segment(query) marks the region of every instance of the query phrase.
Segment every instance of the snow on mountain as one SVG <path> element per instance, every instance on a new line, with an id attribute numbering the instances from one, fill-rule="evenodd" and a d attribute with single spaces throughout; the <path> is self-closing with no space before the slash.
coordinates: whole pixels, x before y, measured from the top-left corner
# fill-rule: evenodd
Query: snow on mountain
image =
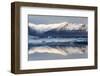
<path id="1" fill-rule="evenodd" d="M 61 23 L 47 24 L 37 24 L 29 23 L 29 27 L 36 31 L 40 33 L 52 30 L 54 29 L 58 31 L 65 30 L 82 30 L 87 31 L 87 25 L 83 24 L 77 24 L 65 22 L 61 22 Z"/>

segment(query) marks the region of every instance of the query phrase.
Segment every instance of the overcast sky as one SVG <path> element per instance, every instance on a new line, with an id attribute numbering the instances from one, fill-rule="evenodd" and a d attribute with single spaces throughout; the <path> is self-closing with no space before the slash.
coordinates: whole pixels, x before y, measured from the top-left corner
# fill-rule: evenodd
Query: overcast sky
<path id="1" fill-rule="evenodd" d="M 84 24 L 86 24 L 87 26 L 88 22 L 88 18 L 86 17 L 80 17 L 66 16 L 53 16 L 47 15 L 49 16 L 45 15 L 46 16 L 42 15 L 30 15 L 28 16 L 28 20 L 30 23 L 39 24 L 45 24 L 56 23 L 65 22 L 74 23 L 81 24 L 79 23 Z"/>

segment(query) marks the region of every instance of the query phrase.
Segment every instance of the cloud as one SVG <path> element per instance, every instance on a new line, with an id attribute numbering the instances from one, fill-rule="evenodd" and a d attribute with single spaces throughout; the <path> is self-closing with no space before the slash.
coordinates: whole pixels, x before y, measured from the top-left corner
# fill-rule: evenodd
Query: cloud
<path id="1" fill-rule="evenodd" d="M 56 54 L 66 56 L 69 54 L 76 54 L 74 53 L 78 54 L 82 54 L 87 51 L 87 47 L 58 47 L 54 48 L 47 46 L 43 47 L 36 47 L 32 48 L 29 50 L 29 54 L 40 53 L 45 53 Z"/>
<path id="2" fill-rule="evenodd" d="M 61 22 L 61 23 L 47 24 L 37 24 L 29 23 L 29 27 L 38 32 L 39 32 L 39 33 L 48 31 L 54 29 L 58 31 L 63 30 L 82 30 L 87 31 L 87 25 L 83 24 L 78 24 L 65 22 Z"/>

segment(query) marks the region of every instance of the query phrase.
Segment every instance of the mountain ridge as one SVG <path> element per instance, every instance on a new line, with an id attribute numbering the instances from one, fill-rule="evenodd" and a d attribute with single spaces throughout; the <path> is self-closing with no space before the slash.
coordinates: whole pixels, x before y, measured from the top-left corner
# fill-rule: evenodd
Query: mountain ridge
<path id="1" fill-rule="evenodd" d="M 29 27 L 39 33 L 43 33 L 51 30 L 62 31 L 63 30 L 67 31 L 70 30 L 68 31 L 77 30 L 81 30 L 79 31 L 83 30 L 81 31 L 87 31 L 87 25 L 83 24 L 76 24 L 65 22 L 61 22 L 61 23 L 47 24 L 37 24 L 29 23 Z"/>

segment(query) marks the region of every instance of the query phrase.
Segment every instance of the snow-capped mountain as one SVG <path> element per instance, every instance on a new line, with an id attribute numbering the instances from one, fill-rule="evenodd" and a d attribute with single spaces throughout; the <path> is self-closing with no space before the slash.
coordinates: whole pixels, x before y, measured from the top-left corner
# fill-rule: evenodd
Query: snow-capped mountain
<path id="1" fill-rule="evenodd" d="M 65 31 L 71 30 L 69 31 L 74 30 L 78 30 L 87 31 L 87 25 L 83 24 L 76 24 L 65 22 L 61 22 L 61 23 L 47 24 L 37 24 L 29 23 L 29 27 L 37 32 L 41 33 L 46 32 L 51 30 L 62 31 L 64 30 Z"/>

